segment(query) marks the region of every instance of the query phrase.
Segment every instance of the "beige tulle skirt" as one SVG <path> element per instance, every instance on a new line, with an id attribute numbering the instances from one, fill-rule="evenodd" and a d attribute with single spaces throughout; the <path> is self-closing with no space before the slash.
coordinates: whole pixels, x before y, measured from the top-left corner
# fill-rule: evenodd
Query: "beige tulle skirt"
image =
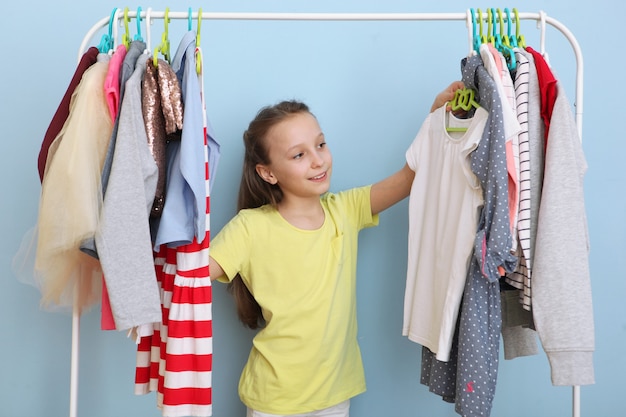
<path id="1" fill-rule="evenodd" d="M 100 301 L 102 273 L 99 261 L 81 251 L 80 246 L 85 239 L 93 238 L 97 230 L 99 215 L 102 204 L 102 191 L 101 176 L 105 157 L 112 132 L 112 124 L 104 95 L 103 86 L 108 66 L 108 62 L 97 62 L 85 72 L 72 97 L 69 116 L 62 129 L 50 147 L 43 180 L 37 227 L 31 238 L 36 240 L 36 245 L 29 246 L 36 251 L 33 268 L 34 279 L 42 294 L 42 306 L 51 308 L 75 306 L 82 310 Z"/>

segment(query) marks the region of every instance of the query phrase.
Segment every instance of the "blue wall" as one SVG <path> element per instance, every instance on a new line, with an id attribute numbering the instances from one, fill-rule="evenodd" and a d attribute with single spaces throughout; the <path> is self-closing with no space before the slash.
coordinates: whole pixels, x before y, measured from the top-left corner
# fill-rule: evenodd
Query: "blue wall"
<path id="1" fill-rule="evenodd" d="M 460 75 L 459 62 L 468 50 L 465 22 L 297 22 L 205 21 L 202 26 L 202 45 L 207 69 L 205 77 L 208 112 L 223 152 L 212 196 L 212 229 L 217 232 L 234 212 L 242 155 L 241 134 L 258 107 L 286 98 L 300 98 L 310 105 L 324 129 L 335 158 L 333 190 L 371 183 L 393 172 L 403 164 L 404 152 L 416 133 L 436 93 Z M 108 0 L 91 3 L 68 0 L 56 2 L 34 0 L 27 6 L 12 0 L 2 7 L 4 61 L 0 66 L 0 121 L 3 151 L 0 167 L 0 268 L 3 272 L 0 311 L 0 417 L 62 416 L 68 414 L 71 326 L 70 315 L 40 311 L 38 291 L 18 281 L 11 269 L 11 260 L 25 232 L 36 222 L 40 186 L 35 163 L 43 135 L 74 71 L 79 46 L 87 30 L 119 4 Z M 472 4 L 459 0 L 436 2 L 353 0 L 342 1 L 215 0 L 208 5 L 193 1 L 180 7 L 160 0 L 140 6 L 181 11 L 202 6 L 204 11 L 381 12 L 465 12 L 467 7 L 518 7 L 520 11 L 537 12 L 543 10 L 566 25 L 578 39 L 585 57 L 583 145 L 589 165 L 585 186 L 591 244 L 591 267 L 596 329 L 596 385 L 581 387 L 581 409 L 583 417 L 615 416 L 624 411 L 621 376 L 626 372 L 626 279 L 626 210 L 624 158 L 626 143 L 623 132 L 623 90 L 619 78 L 625 66 L 620 19 L 626 15 L 626 2 L 601 0 L 574 8 L 569 0 L 524 1 L 519 4 Z M 380 227 L 364 231 L 361 237 L 358 292 L 360 335 L 369 390 L 352 401 L 353 416 L 456 416 L 453 408 L 419 384 L 420 347 L 401 336 L 406 250 L 407 209 L 405 200 L 382 215 Z M 100 332 L 98 308 L 84 315 L 81 324 L 79 415 L 93 417 L 132 415 L 159 416 L 154 395 L 133 396 L 135 346 L 122 332 Z M 571 388 L 551 386 L 549 365 L 542 350 L 539 355 L 502 362 L 492 416 L 571 416 Z M 233 302 L 222 284 L 214 289 L 214 417 L 233 417 L 245 415 L 236 393 L 238 377 L 250 347 L 251 334 L 236 321 Z M 573 102 L 575 65 L 572 49 L 559 32 L 548 27 L 546 44 L 552 66 Z M 529 45 L 539 48 L 539 33 L 534 22 L 524 21 L 521 28 Z M 187 25 L 184 20 L 170 23 L 172 49 Z M 153 25 L 153 41 L 161 36 L 162 20 Z"/>

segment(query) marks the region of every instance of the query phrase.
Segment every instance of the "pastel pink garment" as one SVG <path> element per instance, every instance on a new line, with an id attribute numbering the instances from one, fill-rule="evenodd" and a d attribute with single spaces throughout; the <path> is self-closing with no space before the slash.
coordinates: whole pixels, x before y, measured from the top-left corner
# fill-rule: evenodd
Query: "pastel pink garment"
<path id="1" fill-rule="evenodd" d="M 122 44 L 120 44 L 112 55 L 110 60 L 108 69 L 103 86 L 109 112 L 111 116 L 111 120 L 114 121 L 119 110 L 120 102 L 120 74 L 122 65 L 127 52 L 126 47 Z"/>

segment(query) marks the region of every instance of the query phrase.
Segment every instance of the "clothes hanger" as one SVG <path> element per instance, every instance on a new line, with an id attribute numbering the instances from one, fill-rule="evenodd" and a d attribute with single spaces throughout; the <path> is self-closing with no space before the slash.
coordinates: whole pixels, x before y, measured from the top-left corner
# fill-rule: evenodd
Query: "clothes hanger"
<path id="1" fill-rule="evenodd" d="M 112 25 L 113 31 L 112 42 L 112 46 L 110 50 L 109 48 L 108 54 L 111 55 L 113 54 L 115 49 L 118 44 L 117 42 L 118 40 L 118 31 L 119 13 L 122 11 L 118 8 L 115 9 Z"/>
<path id="2" fill-rule="evenodd" d="M 495 24 L 496 14 L 499 20 L 500 33 L 495 34 L 495 46 L 498 51 L 505 57 L 509 71 L 514 71 L 517 66 L 515 55 L 513 49 L 505 44 L 504 39 L 508 39 L 504 34 L 504 27 L 501 10 L 499 8 L 494 12 L 492 8 L 492 13 L 494 21 L 494 33 L 496 25 Z"/>
<path id="3" fill-rule="evenodd" d="M 507 47 L 511 47 L 511 45 L 508 37 L 505 33 L 504 26 L 504 21 L 503 14 L 500 8 L 497 8 L 496 11 L 499 24 L 499 36 L 503 45 Z"/>
<path id="4" fill-rule="evenodd" d="M 146 48 L 144 51 L 145 54 L 150 54 L 151 48 L 151 28 L 152 22 L 151 18 L 152 8 L 148 7 L 145 14 L 146 26 Z"/>
<path id="5" fill-rule="evenodd" d="M 129 8 L 125 6 L 124 11 L 124 17 L 123 21 L 125 30 L 125 32 L 122 36 L 122 42 L 126 48 L 128 50 L 130 46 L 130 40 L 129 23 L 130 19 L 128 15 Z"/>
<path id="6" fill-rule="evenodd" d="M 500 32 L 498 32 L 497 27 L 496 21 L 497 17 L 496 9 L 492 8 L 490 9 L 491 13 L 492 25 L 493 35 L 492 35 L 494 40 L 493 44 L 499 51 L 502 47 L 503 43 L 502 38 Z"/>
<path id="7" fill-rule="evenodd" d="M 161 44 L 155 48 L 153 55 L 153 63 L 156 68 L 158 64 L 158 54 L 160 52 L 168 63 L 170 60 L 170 44 L 168 32 L 169 20 L 169 7 L 166 7 L 165 11 L 164 20 L 164 32 L 162 33 L 162 37 Z"/>
<path id="8" fill-rule="evenodd" d="M 490 9 L 487 9 L 487 42 L 495 46 L 495 16 L 493 12 L 495 10 L 492 8 L 488 8 Z"/>
<path id="9" fill-rule="evenodd" d="M 480 104 L 475 101 L 475 91 L 470 88 L 457 89 L 453 98 L 448 104 L 452 112 L 460 110 L 469 111 L 473 108 L 480 108 Z M 446 126 L 446 132 L 463 132 L 467 131 L 467 127 L 462 127 Z"/>
<path id="10" fill-rule="evenodd" d="M 472 47 L 475 52 L 478 52 L 481 43 L 481 39 L 479 33 L 477 32 L 478 26 L 478 24 L 475 10 L 472 8 L 470 8 L 472 28 Z M 480 9 L 478 9 L 478 12 L 480 16 Z"/>
<path id="11" fill-rule="evenodd" d="M 476 8 L 476 16 L 475 21 L 477 21 L 479 30 L 478 36 L 474 36 L 474 48 L 476 52 L 479 52 L 480 46 L 482 44 L 487 42 L 487 37 L 484 35 L 483 30 L 483 21 L 482 12 L 480 8 Z"/>
<path id="12" fill-rule="evenodd" d="M 449 103 L 450 107 L 452 111 L 463 110 L 468 111 L 474 108 L 479 108 L 480 104 L 475 101 L 475 91 L 468 87 L 456 90 L 453 99 Z"/>
<path id="13" fill-rule="evenodd" d="M 138 6 L 136 13 L 136 19 L 137 31 L 134 37 L 134 40 L 139 41 L 143 41 L 143 39 L 141 33 L 141 23 L 142 19 L 141 14 L 142 10 L 141 6 Z"/>
<path id="14" fill-rule="evenodd" d="M 512 8 L 515 17 L 516 27 L 516 37 L 517 43 L 519 47 L 524 48 L 526 47 L 525 39 L 523 34 L 520 34 L 520 23 L 519 16 L 517 8 Z"/>
<path id="15" fill-rule="evenodd" d="M 197 74 L 202 74 L 202 53 L 200 47 L 200 38 L 202 18 L 202 10 L 201 6 L 198 10 L 198 14 L 197 18 L 198 20 L 197 24 L 196 39 L 196 48 L 195 52 L 196 64 L 196 70 Z M 191 11 L 190 14 L 191 17 Z"/>
<path id="16" fill-rule="evenodd" d="M 517 38 L 517 37 L 512 35 L 511 30 L 511 25 L 513 18 L 512 20 L 511 14 L 508 8 L 504 8 L 507 18 L 506 16 L 507 22 L 507 38 L 509 41 L 510 45 L 514 48 L 518 47 Z"/>
<path id="17" fill-rule="evenodd" d="M 110 16 L 108 28 L 108 33 L 103 34 L 99 43 L 98 48 L 99 52 L 104 53 L 108 53 L 113 47 L 113 38 L 112 33 L 114 17 L 118 9 L 116 6 L 112 11 Z"/>

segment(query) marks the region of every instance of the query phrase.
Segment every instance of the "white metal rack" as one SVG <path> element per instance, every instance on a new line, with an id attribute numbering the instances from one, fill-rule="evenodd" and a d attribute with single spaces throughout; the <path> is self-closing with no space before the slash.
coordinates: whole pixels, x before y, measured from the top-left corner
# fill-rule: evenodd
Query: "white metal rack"
<path id="1" fill-rule="evenodd" d="M 244 12 L 193 12 L 167 11 L 168 19 L 234 20 L 275 20 L 326 21 L 465 21 L 468 28 L 468 37 L 470 51 L 473 47 L 472 16 L 469 9 L 464 13 L 266 13 Z M 550 25 L 562 33 L 572 46 L 576 61 L 575 102 L 575 118 L 579 136 L 582 141 L 583 87 L 583 59 L 582 52 L 577 40 L 573 34 L 564 24 L 540 11 L 536 13 L 521 12 L 516 16 L 520 20 L 536 20 L 540 33 L 540 44 L 539 51 L 543 54 L 545 50 L 545 43 L 546 25 Z M 77 417 L 80 316 L 77 308 L 73 309 L 72 320 L 71 365 L 70 376 L 70 404 L 69 417 Z M 78 55 L 79 61 L 97 33 L 109 24 L 110 20 L 114 19 L 113 36 L 117 40 L 118 25 L 124 17 L 119 8 L 112 16 L 106 17 L 97 22 L 87 31 L 79 48 Z M 152 19 L 165 19 L 166 11 L 153 11 L 149 8 L 145 11 L 127 11 L 128 18 L 137 18 L 138 14 L 141 19 L 145 19 L 147 30 L 146 38 L 148 49 L 151 45 L 150 24 Z M 572 386 L 572 417 L 580 417 L 580 386 Z M 476 19 L 485 19 L 488 15 L 484 13 Z"/>

